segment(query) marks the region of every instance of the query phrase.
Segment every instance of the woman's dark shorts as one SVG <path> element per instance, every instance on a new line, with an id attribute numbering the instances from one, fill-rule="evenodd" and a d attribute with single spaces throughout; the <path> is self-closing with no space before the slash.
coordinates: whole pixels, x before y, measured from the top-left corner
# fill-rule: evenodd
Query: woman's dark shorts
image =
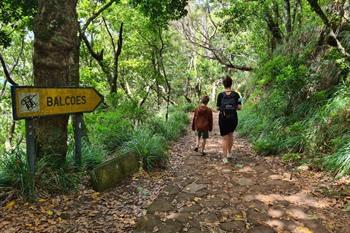
<path id="1" fill-rule="evenodd" d="M 221 112 L 219 115 L 219 121 L 220 135 L 223 136 L 227 135 L 234 132 L 238 124 L 238 120 L 237 113 L 235 114 L 233 118 L 226 118 Z"/>

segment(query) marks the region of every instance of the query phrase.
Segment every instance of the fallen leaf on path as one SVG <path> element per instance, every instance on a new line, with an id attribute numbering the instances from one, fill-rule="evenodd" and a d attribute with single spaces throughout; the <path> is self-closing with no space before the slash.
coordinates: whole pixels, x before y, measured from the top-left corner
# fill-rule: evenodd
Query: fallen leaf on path
<path id="1" fill-rule="evenodd" d="M 9 202 L 8 202 L 5 207 L 6 210 L 10 210 L 15 206 L 16 202 L 17 201 L 13 200 Z"/>
<path id="2" fill-rule="evenodd" d="M 296 228 L 296 232 L 301 233 L 315 233 L 313 231 L 306 227 L 300 226 Z"/>
<path id="3" fill-rule="evenodd" d="M 243 221 L 244 220 L 242 215 L 238 214 L 236 214 L 234 218 L 235 221 Z"/>
<path id="4" fill-rule="evenodd" d="M 350 212 L 350 203 L 346 205 L 343 210 L 347 212 Z"/>
<path id="5" fill-rule="evenodd" d="M 99 192 L 95 192 L 91 194 L 91 197 L 94 199 L 98 199 L 100 194 Z"/>

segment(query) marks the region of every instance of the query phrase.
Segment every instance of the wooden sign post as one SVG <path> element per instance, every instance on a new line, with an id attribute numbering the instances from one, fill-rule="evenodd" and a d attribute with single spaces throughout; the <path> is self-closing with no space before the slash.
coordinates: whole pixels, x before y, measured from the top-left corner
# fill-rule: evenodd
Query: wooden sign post
<path id="1" fill-rule="evenodd" d="M 14 120 L 26 119 L 26 133 L 27 155 L 28 166 L 30 174 L 33 178 L 35 170 L 36 146 L 35 128 L 33 123 L 35 118 L 49 116 L 67 114 L 75 114 L 74 122 L 78 125 L 78 132 L 75 132 L 75 163 L 80 166 L 81 162 L 81 139 L 82 117 L 82 113 L 91 112 L 95 110 L 103 101 L 103 96 L 98 93 L 94 88 L 88 87 L 71 87 L 49 88 L 36 87 L 18 86 L 11 86 L 12 106 Z"/>
<path id="2" fill-rule="evenodd" d="M 81 113 L 76 113 L 78 114 L 74 114 L 72 118 L 74 134 L 75 147 L 74 150 L 74 157 L 75 165 L 78 167 L 82 166 L 81 165 L 81 155 L 82 141 L 83 131 L 82 133 L 83 121 L 83 114 Z"/>

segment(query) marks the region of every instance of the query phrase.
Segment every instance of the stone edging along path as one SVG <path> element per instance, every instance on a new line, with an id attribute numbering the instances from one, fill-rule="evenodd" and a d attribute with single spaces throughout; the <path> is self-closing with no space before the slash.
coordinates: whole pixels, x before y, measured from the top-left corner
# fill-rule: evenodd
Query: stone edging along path
<path id="1" fill-rule="evenodd" d="M 170 233 L 181 232 L 197 233 L 202 232 L 270 233 L 275 232 L 308 233 L 320 233 L 333 232 L 346 233 L 350 232 L 350 218 L 349 213 L 343 211 L 345 203 L 335 198 L 325 196 L 316 190 L 322 185 L 323 174 L 304 171 L 290 173 L 278 158 L 268 157 L 262 157 L 255 155 L 246 141 L 235 136 L 234 145 L 234 153 L 237 157 L 225 166 L 220 159 L 220 138 L 217 126 L 213 132 L 207 146 L 208 155 L 203 157 L 192 151 L 195 140 L 194 134 L 186 136 L 172 147 L 172 160 L 179 160 L 173 156 L 181 157 L 181 162 L 174 163 L 164 188 L 138 221 L 134 229 L 133 233 L 152 232 Z"/>

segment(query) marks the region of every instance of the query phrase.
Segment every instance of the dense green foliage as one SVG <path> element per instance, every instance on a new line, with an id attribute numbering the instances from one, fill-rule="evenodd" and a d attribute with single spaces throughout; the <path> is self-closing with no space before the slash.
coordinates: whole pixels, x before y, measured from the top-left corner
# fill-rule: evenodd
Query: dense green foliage
<path id="1" fill-rule="evenodd" d="M 242 86 L 241 90 L 249 94 L 249 99 L 244 111 L 240 114 L 241 120 L 241 126 L 239 130 L 241 134 L 250 138 L 257 152 L 263 155 L 278 154 L 284 154 L 285 161 L 300 163 L 304 162 L 331 170 L 340 175 L 345 175 L 349 173 L 349 164 L 350 152 L 347 144 L 350 138 L 349 115 L 349 96 L 350 92 L 349 73 L 349 64 L 342 54 L 335 48 L 326 44 L 320 47 L 319 31 L 322 27 L 322 23 L 314 20 L 314 14 L 302 18 L 304 23 L 297 28 L 285 42 L 278 44 L 272 54 L 262 56 L 253 78 Z M 348 50 L 348 42 L 343 39 L 350 35 L 350 31 L 344 30 L 341 41 Z M 332 6 L 325 3 L 326 8 Z M 307 7 L 305 10 L 310 11 Z"/>
<path id="2" fill-rule="evenodd" d="M 142 158 L 143 167 L 148 170 L 155 168 L 165 168 L 168 158 L 166 151 L 170 141 L 174 140 L 183 135 L 189 122 L 189 117 L 186 111 L 182 108 L 177 107 L 171 112 L 169 120 L 165 122 L 164 113 L 160 112 L 156 115 L 143 109 L 138 108 L 137 105 L 129 103 L 123 103 L 112 111 L 102 112 L 95 114 L 91 114 L 87 119 L 90 144 L 86 145 L 93 149 L 100 146 L 106 157 L 113 156 L 113 153 L 121 154 L 129 152 L 135 153 Z M 102 153 L 99 149 L 96 153 Z"/>
<path id="3" fill-rule="evenodd" d="M 24 36 L 24 32 L 28 27 L 30 28 L 32 23 L 31 22 L 35 12 L 37 1 L 33 0 L 11 0 L 9 1 L 5 0 L 0 1 L 0 47 L 9 47 L 13 38 L 12 37 L 15 31 L 21 31 Z"/>
<path id="4" fill-rule="evenodd" d="M 152 114 L 145 111 L 130 103 L 125 103 L 112 110 L 104 111 L 100 111 L 89 116 L 86 121 L 88 125 L 89 137 L 84 139 L 82 154 L 82 167 L 77 172 L 73 158 L 73 140 L 71 142 L 67 160 L 65 164 L 54 164 L 48 157 L 37 162 L 35 176 L 36 191 L 42 193 L 55 194 L 75 190 L 81 182 L 86 174 L 85 171 L 89 171 L 107 159 L 130 152 L 135 153 L 140 156 L 144 169 L 149 170 L 166 168 L 168 160 L 167 149 L 171 141 L 176 139 L 181 136 L 185 132 L 189 122 L 189 118 L 188 113 L 184 111 L 188 107 L 177 107 L 172 110 L 171 116 L 166 123 L 164 113 L 151 117 L 145 117 Z M 5 153 L 0 161 L 0 186 L 5 187 L 11 186 L 17 188 L 21 194 L 26 195 L 30 192 L 30 180 L 24 151 L 18 147 L 13 151 Z M 143 112 L 141 117 L 138 117 L 140 111 Z M 139 122 L 135 129 L 135 121 Z M 140 121 L 138 118 L 142 118 L 144 122 Z"/>
<path id="5" fill-rule="evenodd" d="M 142 0 L 131 0 L 134 5 L 139 6 L 142 11 L 143 12 L 150 17 L 153 22 L 158 24 L 167 23 L 171 20 L 175 20 L 179 19 L 185 15 L 187 14 L 187 10 L 184 8 L 188 5 L 188 0 L 165 0 L 161 1 L 149 0 L 146 1 Z"/>

